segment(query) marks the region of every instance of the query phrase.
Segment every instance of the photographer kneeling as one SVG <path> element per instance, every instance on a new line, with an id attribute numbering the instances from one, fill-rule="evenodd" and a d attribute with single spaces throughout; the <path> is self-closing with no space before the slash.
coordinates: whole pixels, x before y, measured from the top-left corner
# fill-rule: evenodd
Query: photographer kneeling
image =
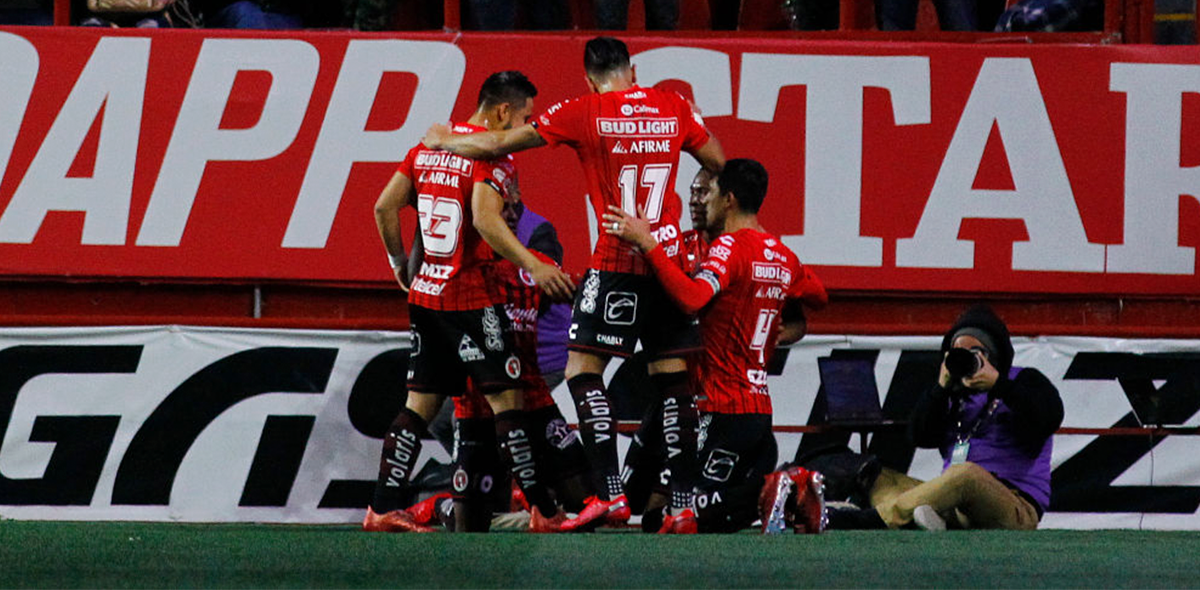
<path id="1" fill-rule="evenodd" d="M 916 446 L 940 449 L 945 466 L 941 475 L 925 483 L 894 472 L 878 477 L 871 491 L 872 510 L 831 510 L 829 528 L 898 528 L 914 523 L 930 531 L 948 528 L 1035 529 L 1049 502 L 1052 436 L 1063 420 L 1063 404 L 1055 387 L 1038 369 L 1012 367 L 1013 349 L 1006 324 L 988 307 L 980 305 L 964 311 L 944 337 L 941 348 L 944 354 L 938 382 L 920 397 L 911 417 L 908 433 Z"/>

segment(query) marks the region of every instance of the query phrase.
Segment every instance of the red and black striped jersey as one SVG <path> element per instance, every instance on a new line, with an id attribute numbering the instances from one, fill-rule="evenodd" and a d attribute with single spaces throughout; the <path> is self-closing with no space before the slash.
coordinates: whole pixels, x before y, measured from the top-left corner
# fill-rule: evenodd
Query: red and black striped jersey
<path id="1" fill-rule="evenodd" d="M 689 102 L 676 92 L 635 86 L 626 90 L 588 95 L 556 104 L 531 122 L 549 145 L 566 144 L 576 151 L 586 174 L 590 203 L 598 221 L 610 205 L 620 207 L 635 216 L 639 207 L 644 208 L 657 239 L 669 252 L 678 238 L 682 202 L 673 190 L 681 150 L 694 152 L 709 142 L 709 134 L 700 116 L 694 112 Z M 648 266 L 637 250 L 616 237 L 600 232 L 590 266 L 598 270 L 640 274 L 649 274 Z"/>
<path id="2" fill-rule="evenodd" d="M 417 198 L 414 204 L 418 212 L 424 250 L 424 261 L 410 286 L 409 303 L 434 310 L 457 311 L 480 309 L 492 305 L 495 299 L 488 291 L 482 268 L 496 259 L 494 252 L 474 227 L 471 205 L 475 183 L 487 183 L 505 197 L 515 177 L 515 167 L 511 156 L 489 161 L 465 158 L 445 151 L 431 150 L 420 144 L 410 150 L 397 170 L 412 181 Z M 466 124 L 456 124 L 451 128 L 454 133 L 462 134 L 486 131 L 482 127 Z"/>
<path id="3" fill-rule="evenodd" d="M 767 383 L 766 363 L 774 351 L 781 323 L 780 316 L 786 300 L 799 299 L 811 307 L 822 307 L 828 299 L 821 281 L 797 260 L 796 255 L 771 234 L 751 229 L 743 229 L 731 234 L 725 234 L 713 241 L 694 279 L 708 283 L 715 295 L 699 314 L 703 344 L 703 391 L 698 404 L 702 412 L 771 414 L 772 408 Z"/>

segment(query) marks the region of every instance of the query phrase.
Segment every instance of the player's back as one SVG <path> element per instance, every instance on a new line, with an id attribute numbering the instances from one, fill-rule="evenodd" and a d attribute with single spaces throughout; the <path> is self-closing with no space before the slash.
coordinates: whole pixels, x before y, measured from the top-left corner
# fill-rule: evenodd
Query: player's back
<path id="1" fill-rule="evenodd" d="M 805 273 L 795 254 L 769 233 L 744 228 L 733 234 L 725 234 L 713 241 L 700 274 L 724 275 L 721 288 L 710 304 L 701 313 L 700 321 L 704 343 L 705 399 L 701 403 L 701 411 L 732 413 L 771 413 L 771 405 L 766 382 L 766 362 L 773 352 L 780 325 L 780 315 L 785 301 L 798 295 L 799 284 Z"/>
<path id="2" fill-rule="evenodd" d="M 690 103 L 676 92 L 635 86 L 626 90 L 587 95 L 555 105 L 533 122 L 540 135 L 551 144 L 563 143 L 575 148 L 584 168 L 593 212 L 598 220 L 609 205 L 620 207 L 632 214 L 643 208 L 657 239 L 672 256 L 677 244 L 682 203 L 673 189 L 681 151 L 696 151 L 708 141 L 709 136 L 701 118 L 693 112 Z M 600 270 L 646 274 L 649 268 L 637 251 L 614 236 L 600 233 L 591 267 Z"/>
<path id="3" fill-rule="evenodd" d="M 437 310 L 471 310 L 489 306 L 495 302 L 483 274 L 482 266 L 495 260 L 494 252 L 474 227 L 471 205 L 475 182 L 488 181 L 503 194 L 513 174 L 511 157 L 493 161 L 478 161 L 418 145 L 411 150 L 399 169 L 413 181 L 424 249 L 424 261 L 412 282 L 409 299 L 411 304 Z M 485 129 L 473 125 L 457 124 L 452 127 L 453 133 L 474 133 Z"/>

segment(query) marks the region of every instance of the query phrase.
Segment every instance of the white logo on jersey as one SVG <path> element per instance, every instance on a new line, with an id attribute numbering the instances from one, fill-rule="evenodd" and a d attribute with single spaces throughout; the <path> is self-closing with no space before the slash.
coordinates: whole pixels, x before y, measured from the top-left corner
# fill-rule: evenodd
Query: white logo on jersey
<path id="1" fill-rule="evenodd" d="M 621 141 L 617 141 L 612 148 L 611 153 L 616 154 L 627 154 L 628 150 Z"/>
<path id="2" fill-rule="evenodd" d="M 767 264 L 756 262 L 752 264 L 752 275 L 754 280 L 777 283 L 787 285 L 791 283 L 792 279 L 791 271 L 779 264 Z"/>
<path id="3" fill-rule="evenodd" d="M 678 119 L 673 118 L 636 118 L 630 119 L 600 118 L 596 119 L 598 133 L 602 136 L 615 137 L 675 137 L 678 133 Z"/>

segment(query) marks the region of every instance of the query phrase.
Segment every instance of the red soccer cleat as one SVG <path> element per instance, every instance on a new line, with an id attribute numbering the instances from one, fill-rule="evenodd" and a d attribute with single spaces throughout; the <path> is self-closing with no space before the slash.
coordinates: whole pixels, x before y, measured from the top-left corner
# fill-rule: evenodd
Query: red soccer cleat
<path id="1" fill-rule="evenodd" d="M 659 529 L 658 534 L 698 534 L 698 524 L 696 516 L 693 510 L 689 508 L 676 515 L 669 514 L 665 515 L 662 527 Z"/>
<path id="2" fill-rule="evenodd" d="M 787 506 L 795 488 L 795 483 L 783 470 L 767 474 L 759 499 L 759 513 L 761 520 L 763 534 L 781 534 L 787 526 L 788 514 Z"/>
<path id="3" fill-rule="evenodd" d="M 582 530 L 594 524 L 603 519 L 607 524 L 618 525 L 627 522 L 632 515 L 626 498 L 623 494 L 611 500 L 601 500 L 593 495 L 585 500 L 585 508 L 573 519 L 569 519 L 562 523 L 561 529 L 566 532 L 572 532 Z"/>
<path id="4" fill-rule="evenodd" d="M 555 533 L 562 532 L 562 525 L 567 519 L 566 513 L 560 508 L 554 516 L 550 517 L 543 516 L 537 507 L 531 507 L 530 512 L 530 519 L 528 531 L 532 533 Z"/>
<path id="5" fill-rule="evenodd" d="M 437 518 L 437 505 L 440 501 L 451 497 L 450 493 L 440 493 L 415 504 L 406 509 L 408 513 L 417 524 L 428 525 L 434 522 Z"/>
<path id="6" fill-rule="evenodd" d="M 362 525 L 363 530 L 369 532 L 413 532 L 420 533 L 437 532 L 434 528 L 417 523 L 411 514 L 404 510 L 395 510 L 380 514 L 375 513 L 369 506 Z"/>
<path id="7" fill-rule="evenodd" d="M 530 505 L 523 491 L 514 482 L 512 489 L 510 503 L 510 512 L 530 511 Z"/>
<path id="8" fill-rule="evenodd" d="M 821 473 L 794 466 L 786 472 L 789 478 L 794 482 L 795 492 L 794 511 L 791 516 L 794 521 L 793 525 L 796 532 L 802 534 L 820 534 L 826 529 L 827 521 L 826 509 L 824 495 L 824 478 Z"/>

